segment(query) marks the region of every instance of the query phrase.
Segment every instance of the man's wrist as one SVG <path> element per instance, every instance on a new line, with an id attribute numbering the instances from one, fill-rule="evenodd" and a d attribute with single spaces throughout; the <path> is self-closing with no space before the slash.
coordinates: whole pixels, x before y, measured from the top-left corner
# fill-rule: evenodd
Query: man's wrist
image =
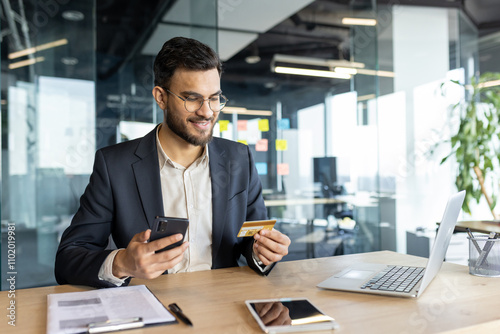
<path id="1" fill-rule="evenodd" d="M 117 254 L 120 250 L 116 249 L 118 250 L 114 250 L 108 255 L 103 263 L 100 268 L 98 275 L 99 280 L 107 281 L 108 282 L 116 286 L 122 286 L 125 282 L 128 277 L 120 278 L 117 277 L 113 275 L 113 273 L 112 269 L 114 260 Z"/>
<path id="2" fill-rule="evenodd" d="M 122 259 L 124 249 L 120 249 L 116 254 L 113 260 L 112 267 L 112 273 L 116 278 L 123 279 L 127 278 L 131 275 L 129 275 L 123 270 Z"/>

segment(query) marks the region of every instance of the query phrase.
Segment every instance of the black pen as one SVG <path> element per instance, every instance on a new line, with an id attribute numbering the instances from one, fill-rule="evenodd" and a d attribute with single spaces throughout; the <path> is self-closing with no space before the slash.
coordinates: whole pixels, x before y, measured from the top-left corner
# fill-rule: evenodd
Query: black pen
<path id="1" fill-rule="evenodd" d="M 176 303 L 172 303 L 168 305 L 168 308 L 180 319 L 185 323 L 190 326 L 193 326 L 192 322 L 189 320 L 180 308 Z"/>

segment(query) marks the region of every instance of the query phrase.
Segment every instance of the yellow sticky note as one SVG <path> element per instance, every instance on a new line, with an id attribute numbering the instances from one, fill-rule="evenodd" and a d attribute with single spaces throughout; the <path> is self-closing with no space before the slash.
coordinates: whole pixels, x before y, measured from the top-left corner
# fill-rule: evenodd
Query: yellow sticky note
<path id="1" fill-rule="evenodd" d="M 287 163 L 282 163 L 277 165 L 277 174 L 280 175 L 289 175 L 289 164 Z"/>
<path id="2" fill-rule="evenodd" d="M 287 140 L 281 139 L 277 139 L 276 142 L 276 150 L 279 151 L 286 151 L 287 149 Z"/>
<path id="3" fill-rule="evenodd" d="M 238 142 L 243 144 L 248 145 L 248 144 L 247 140 L 238 140 Z"/>
<path id="4" fill-rule="evenodd" d="M 258 123 L 258 127 L 260 131 L 265 132 L 269 131 L 269 120 L 267 119 L 259 119 Z"/>
<path id="5" fill-rule="evenodd" d="M 223 132 L 228 130 L 229 120 L 219 120 L 219 126 L 220 132 Z"/>

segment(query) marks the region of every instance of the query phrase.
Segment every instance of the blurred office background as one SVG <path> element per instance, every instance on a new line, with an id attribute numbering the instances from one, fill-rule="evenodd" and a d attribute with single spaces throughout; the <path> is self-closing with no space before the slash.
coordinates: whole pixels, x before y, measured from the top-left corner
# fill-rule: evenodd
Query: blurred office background
<path id="1" fill-rule="evenodd" d="M 455 193 L 453 160 L 440 164 L 451 148 L 444 143 L 431 155 L 434 146 L 449 139 L 454 120 L 448 109 L 466 94 L 459 86 L 447 84 L 453 79 L 467 84 L 471 78 L 487 71 L 500 72 L 500 2 L 493 0 L 205 0 L 78 0 L 2 0 L 0 5 L 1 37 L 1 255 L 2 289 L 6 289 L 8 223 L 15 224 L 17 288 L 55 284 L 52 267 L 60 235 L 70 222 L 90 174 L 96 149 L 144 135 L 164 118 L 151 97 L 153 83 L 152 62 L 165 41 L 177 35 L 199 39 L 216 49 L 224 62 L 222 88 L 229 101 L 215 129 L 215 135 L 246 143 L 252 149 L 263 186 L 269 216 L 278 220 L 276 227 L 293 238 L 288 260 L 382 250 L 408 252 L 413 235 L 434 231 L 450 194 Z M 473 207 L 474 217 L 462 215 L 460 219 L 490 219 L 487 205 L 480 203 Z M 448 88 L 442 94 L 442 83 Z"/>

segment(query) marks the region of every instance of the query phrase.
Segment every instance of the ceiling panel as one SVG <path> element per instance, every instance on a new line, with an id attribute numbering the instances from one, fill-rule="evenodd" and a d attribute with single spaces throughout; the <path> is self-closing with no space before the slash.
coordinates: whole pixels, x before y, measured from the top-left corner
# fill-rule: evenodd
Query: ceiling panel
<path id="1" fill-rule="evenodd" d="M 315 0 L 277 0 L 273 1 L 261 0 L 251 1 L 220 1 L 218 8 L 218 37 L 219 45 L 213 45 L 215 31 L 213 20 L 214 16 L 207 12 L 210 6 L 204 8 L 192 6 L 190 1 L 177 1 L 162 18 L 162 23 L 158 24 L 142 50 L 143 55 L 156 55 L 165 41 L 176 36 L 184 36 L 199 39 L 204 41 L 218 51 L 222 60 L 228 60 L 256 39 L 259 33 L 264 33 Z M 196 27 L 189 28 L 184 25 L 196 23 Z"/>

